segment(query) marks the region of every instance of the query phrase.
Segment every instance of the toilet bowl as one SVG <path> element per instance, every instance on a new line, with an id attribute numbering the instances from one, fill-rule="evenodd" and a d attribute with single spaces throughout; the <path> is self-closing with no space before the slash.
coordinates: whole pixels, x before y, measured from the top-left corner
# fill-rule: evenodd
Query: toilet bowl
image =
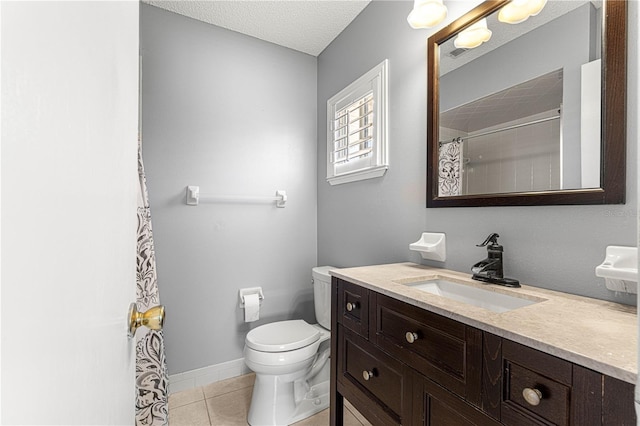
<path id="1" fill-rule="evenodd" d="M 317 267 L 312 270 L 314 289 L 314 303 L 318 324 L 310 324 L 303 320 L 280 321 L 259 326 L 248 333 L 245 340 L 244 355 L 245 363 L 256 375 L 252 398 L 248 416 L 248 423 L 253 426 L 274 425 L 289 425 L 310 416 L 328 407 L 329 401 L 330 305 L 330 277 L 327 271 L 333 267 Z"/>

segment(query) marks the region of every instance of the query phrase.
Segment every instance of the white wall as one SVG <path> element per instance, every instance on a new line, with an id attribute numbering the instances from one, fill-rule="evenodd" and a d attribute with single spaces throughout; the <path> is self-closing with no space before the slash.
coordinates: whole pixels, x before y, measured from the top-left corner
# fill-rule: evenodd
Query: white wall
<path id="1" fill-rule="evenodd" d="M 138 73 L 139 6 L 137 2 L 51 2 L 2 2 L 2 212 L 2 401 L 2 424 L 132 424 L 134 420 L 135 386 L 135 344 L 126 336 L 126 315 L 129 304 L 135 301 Z"/>
<path id="2" fill-rule="evenodd" d="M 241 358 L 246 333 L 253 327 L 276 320 L 299 318 L 314 321 L 311 270 L 317 259 L 316 204 L 316 58 L 143 4 L 141 27 L 143 66 L 143 149 L 155 237 L 160 298 L 167 311 L 165 330 L 168 367 L 171 375 Z M 284 210 L 265 204 L 205 204 L 195 207 L 185 205 L 186 185 L 198 185 L 202 194 L 274 196 L 277 189 L 286 189 L 289 199 Z M 258 322 L 246 324 L 238 305 L 238 289 L 262 285 L 265 297 Z"/>
<path id="3" fill-rule="evenodd" d="M 635 297 L 614 294 L 605 288 L 603 280 L 595 277 L 594 268 L 603 261 L 607 245 L 636 246 L 636 240 L 638 83 L 637 51 L 629 48 L 628 82 L 627 205 L 452 208 L 426 208 L 426 53 L 425 44 L 427 37 L 437 30 L 412 30 L 405 21 L 413 2 L 373 1 L 318 58 L 318 123 L 326 123 L 326 100 L 384 58 L 389 58 L 390 128 L 390 168 L 383 178 L 331 187 L 325 181 L 326 126 L 318 125 L 318 262 L 340 266 L 351 266 L 404 261 L 420 262 L 420 256 L 407 248 L 424 231 L 446 232 L 447 238 L 447 262 L 431 264 L 469 273 L 472 265 L 485 257 L 486 251 L 475 246 L 491 232 L 498 232 L 505 249 L 505 274 L 528 284 L 597 298 L 635 304 Z M 629 2 L 630 19 L 628 29 L 629 47 L 638 44 L 637 2 Z M 462 8 L 463 2 L 450 2 L 450 20 L 472 7 Z"/>

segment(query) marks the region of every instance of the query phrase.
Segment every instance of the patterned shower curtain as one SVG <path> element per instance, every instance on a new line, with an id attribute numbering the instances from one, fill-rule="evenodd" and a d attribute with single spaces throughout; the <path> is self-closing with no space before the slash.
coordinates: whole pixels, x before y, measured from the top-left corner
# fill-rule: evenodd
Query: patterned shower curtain
<path id="1" fill-rule="evenodd" d="M 463 142 L 461 138 L 455 138 L 450 142 L 444 143 L 440 146 L 439 153 L 439 178 L 438 182 L 439 192 L 439 196 L 447 196 L 460 195 L 462 188 L 461 176 L 463 167 L 463 155 L 462 150 Z"/>
<path id="2" fill-rule="evenodd" d="M 139 327 L 136 333 L 136 425 L 168 425 L 168 375 L 166 366 L 163 331 L 150 330 L 145 327 Z M 138 218 L 137 243 L 137 308 L 140 313 L 160 304 L 157 281 L 155 257 L 150 211 L 142 155 L 141 141 L 139 141 L 138 152 L 139 190 L 137 214 Z"/>

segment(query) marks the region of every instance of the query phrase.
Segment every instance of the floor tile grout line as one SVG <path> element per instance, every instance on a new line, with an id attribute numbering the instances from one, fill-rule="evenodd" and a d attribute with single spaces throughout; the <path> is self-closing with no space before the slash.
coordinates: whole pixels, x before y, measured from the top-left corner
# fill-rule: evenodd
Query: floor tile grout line
<path id="1" fill-rule="evenodd" d="M 201 391 L 202 398 L 185 403 L 181 403 L 180 405 L 173 405 L 172 408 L 176 408 L 191 404 L 192 403 L 200 401 L 214 398 L 228 394 L 236 391 L 254 387 L 251 385 L 245 386 L 211 396 L 207 397 L 206 393 L 204 391 L 205 386 L 199 387 L 193 389 L 200 389 Z M 190 390 L 186 390 L 175 393 L 178 394 L 183 392 L 187 392 Z"/>
<path id="2" fill-rule="evenodd" d="M 210 426 L 214 426 L 211 419 L 212 417 L 212 413 L 210 413 L 209 409 L 209 405 L 207 401 L 221 397 L 222 397 L 231 393 L 238 392 L 251 388 L 252 390 L 253 386 L 253 385 L 249 386 L 246 386 L 235 389 L 228 392 L 222 393 L 209 398 L 206 398 L 206 394 L 205 396 L 205 400 L 204 400 L 207 411 L 207 413 L 209 417 L 209 422 Z M 245 417 L 244 421 L 247 426 L 249 426 Z"/>
<path id="3" fill-rule="evenodd" d="M 184 403 L 180 403 L 179 405 L 175 405 L 176 403 L 171 404 L 171 402 L 168 402 L 172 409 L 173 408 L 177 408 L 192 404 L 198 402 L 206 400 L 203 389 L 200 387 L 198 388 L 193 388 L 196 389 L 200 389 L 202 397 L 203 398 L 194 400 Z M 171 394 L 169 397 L 169 401 L 170 401 L 171 398 Z M 184 391 L 182 392 L 186 392 L 188 391 Z"/>
<path id="4" fill-rule="evenodd" d="M 207 397 L 203 386 L 196 388 L 200 391 L 201 399 L 196 400 L 186 403 L 179 405 L 175 405 L 171 407 L 173 409 L 195 404 L 200 402 L 204 402 L 207 414 L 208 424 L 211 426 L 213 426 L 211 422 L 212 417 L 212 413 L 210 413 L 209 405 L 207 402 L 208 400 L 213 399 L 227 395 L 231 393 L 243 390 L 254 387 L 254 383 L 248 386 L 245 386 L 215 395 L 208 398 Z M 347 410 L 354 418 L 360 426 L 365 426 L 361 419 L 362 415 L 358 412 L 354 412 L 355 408 L 348 405 L 346 405 Z M 245 419 L 245 423 L 248 425 Z"/>
<path id="5" fill-rule="evenodd" d="M 225 395 L 237 391 L 242 390 L 253 387 L 253 385 L 249 385 L 251 386 L 246 386 L 239 388 L 226 392 L 221 393 L 214 396 L 208 397 L 204 393 L 204 399 L 210 399 Z"/>
<path id="6" fill-rule="evenodd" d="M 200 401 L 195 401 L 188 404 L 183 405 L 179 407 L 171 407 L 169 410 L 169 424 L 173 423 L 172 416 L 173 416 L 172 411 L 178 409 L 183 409 L 188 407 L 193 406 L 189 411 L 192 413 L 203 412 L 202 407 L 198 408 L 197 405 L 204 402 L 204 409 L 207 413 L 207 417 L 208 425 L 211 426 L 211 422 L 208 413 L 208 411 L 205 400 L 198 400 Z M 179 425 L 185 425 L 186 424 L 180 421 Z"/>
<path id="7" fill-rule="evenodd" d="M 212 426 L 212 422 L 211 419 L 212 417 L 209 411 L 209 404 L 207 403 L 206 394 L 204 400 L 205 404 L 205 408 L 207 412 L 207 414 L 209 426 Z M 203 389 L 203 393 L 204 395 L 204 391 Z"/>
<path id="8" fill-rule="evenodd" d="M 357 411 L 357 415 L 353 410 L 351 410 L 350 406 L 346 405 L 345 406 L 345 407 L 353 416 L 358 422 L 361 426 L 365 426 L 364 425 L 361 420 L 361 417 L 365 417 Z M 353 407 L 354 409 L 355 411 L 355 407 Z"/>

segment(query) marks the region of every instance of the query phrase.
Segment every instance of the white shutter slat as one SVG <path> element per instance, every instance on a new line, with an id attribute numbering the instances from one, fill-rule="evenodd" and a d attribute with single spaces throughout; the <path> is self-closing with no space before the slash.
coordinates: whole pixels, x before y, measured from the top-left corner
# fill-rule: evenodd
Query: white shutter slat
<path id="1" fill-rule="evenodd" d="M 371 145 L 373 130 L 373 93 L 370 92 L 344 107 L 335 112 L 335 118 L 332 122 L 334 143 L 332 152 L 330 152 L 330 162 L 336 164 L 345 162 L 351 159 L 362 157 L 371 153 L 373 149 Z M 360 145 L 360 149 L 354 152 L 350 152 L 352 147 Z M 358 135 L 360 132 L 359 138 L 354 141 L 348 141 L 354 135 Z"/>
<path id="2" fill-rule="evenodd" d="M 373 138 L 372 136 L 366 136 L 368 137 L 361 138 L 348 144 L 348 147 L 356 146 L 357 145 L 362 144 L 365 142 L 370 142 L 374 139 Z"/>
<path id="3" fill-rule="evenodd" d="M 356 134 L 365 130 L 373 127 L 373 123 L 369 123 L 367 124 L 366 124 L 362 127 L 355 128 L 353 129 L 349 128 L 349 136 Z"/>
<path id="4" fill-rule="evenodd" d="M 372 152 L 373 148 L 371 146 L 370 148 L 362 149 L 353 153 L 350 153 L 348 156 L 349 160 L 362 157 Z"/>

